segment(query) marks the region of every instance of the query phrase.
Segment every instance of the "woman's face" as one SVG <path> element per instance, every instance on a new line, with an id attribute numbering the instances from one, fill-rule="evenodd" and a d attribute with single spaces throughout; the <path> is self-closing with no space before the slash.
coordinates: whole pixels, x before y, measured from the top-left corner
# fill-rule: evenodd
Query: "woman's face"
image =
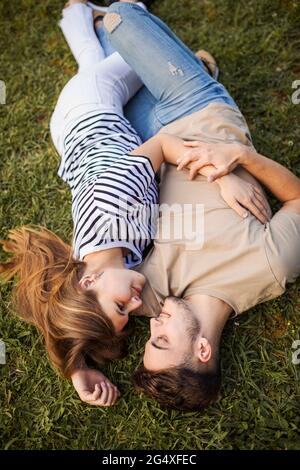
<path id="1" fill-rule="evenodd" d="M 145 277 L 141 274 L 135 271 L 124 268 L 106 268 L 102 273 L 100 272 L 96 277 L 92 289 L 95 293 L 103 311 L 109 317 L 113 324 L 117 333 L 121 332 L 127 324 L 129 318 L 129 314 L 138 308 L 142 305 L 141 295 L 145 282 Z"/>

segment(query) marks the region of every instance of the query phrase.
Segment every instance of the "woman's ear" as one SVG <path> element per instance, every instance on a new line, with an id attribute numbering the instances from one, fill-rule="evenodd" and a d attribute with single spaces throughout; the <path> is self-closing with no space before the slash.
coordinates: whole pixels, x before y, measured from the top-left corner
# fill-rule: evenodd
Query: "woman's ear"
<path id="1" fill-rule="evenodd" d="M 84 290 L 90 290 L 94 287 L 95 281 L 95 275 L 93 274 L 89 275 L 87 275 L 82 277 L 79 282 L 80 287 Z"/>
<path id="2" fill-rule="evenodd" d="M 197 341 L 196 346 L 196 355 L 201 362 L 206 363 L 211 359 L 212 354 L 212 350 L 210 342 L 205 338 L 204 337 L 200 337 Z"/>

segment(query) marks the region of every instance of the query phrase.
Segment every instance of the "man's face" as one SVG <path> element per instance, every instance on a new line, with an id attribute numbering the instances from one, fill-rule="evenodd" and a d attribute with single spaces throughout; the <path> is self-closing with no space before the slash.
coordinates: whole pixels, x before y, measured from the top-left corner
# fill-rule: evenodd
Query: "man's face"
<path id="1" fill-rule="evenodd" d="M 184 300 L 173 297 L 168 297 L 165 301 L 159 316 L 150 320 L 150 329 L 151 335 L 145 346 L 144 359 L 143 359 L 145 368 L 152 371 L 164 369 L 180 365 L 185 359 L 188 354 L 192 355 L 194 339 L 196 334 L 200 332 L 200 326 L 197 319 Z"/>

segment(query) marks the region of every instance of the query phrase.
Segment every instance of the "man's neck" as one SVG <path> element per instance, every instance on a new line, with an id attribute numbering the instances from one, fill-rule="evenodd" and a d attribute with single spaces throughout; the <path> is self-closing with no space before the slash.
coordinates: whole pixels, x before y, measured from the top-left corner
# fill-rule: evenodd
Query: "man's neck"
<path id="1" fill-rule="evenodd" d="M 184 299 L 193 310 L 201 325 L 201 333 L 210 340 L 219 342 L 225 325 L 229 318 L 229 317 L 232 312 L 232 308 L 226 303 L 218 298 L 205 295 L 195 294 L 197 295 L 192 295 Z"/>

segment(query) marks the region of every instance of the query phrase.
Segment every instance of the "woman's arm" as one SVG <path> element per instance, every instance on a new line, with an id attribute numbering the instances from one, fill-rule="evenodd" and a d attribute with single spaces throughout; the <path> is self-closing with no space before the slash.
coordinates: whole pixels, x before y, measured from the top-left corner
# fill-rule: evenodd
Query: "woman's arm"
<path id="1" fill-rule="evenodd" d="M 134 155 L 144 155 L 148 157 L 151 161 L 155 172 L 158 171 L 163 162 L 167 162 L 176 165 L 178 159 L 186 149 L 184 145 L 184 141 L 177 137 L 166 134 L 158 134 L 153 137 L 130 153 Z"/>

